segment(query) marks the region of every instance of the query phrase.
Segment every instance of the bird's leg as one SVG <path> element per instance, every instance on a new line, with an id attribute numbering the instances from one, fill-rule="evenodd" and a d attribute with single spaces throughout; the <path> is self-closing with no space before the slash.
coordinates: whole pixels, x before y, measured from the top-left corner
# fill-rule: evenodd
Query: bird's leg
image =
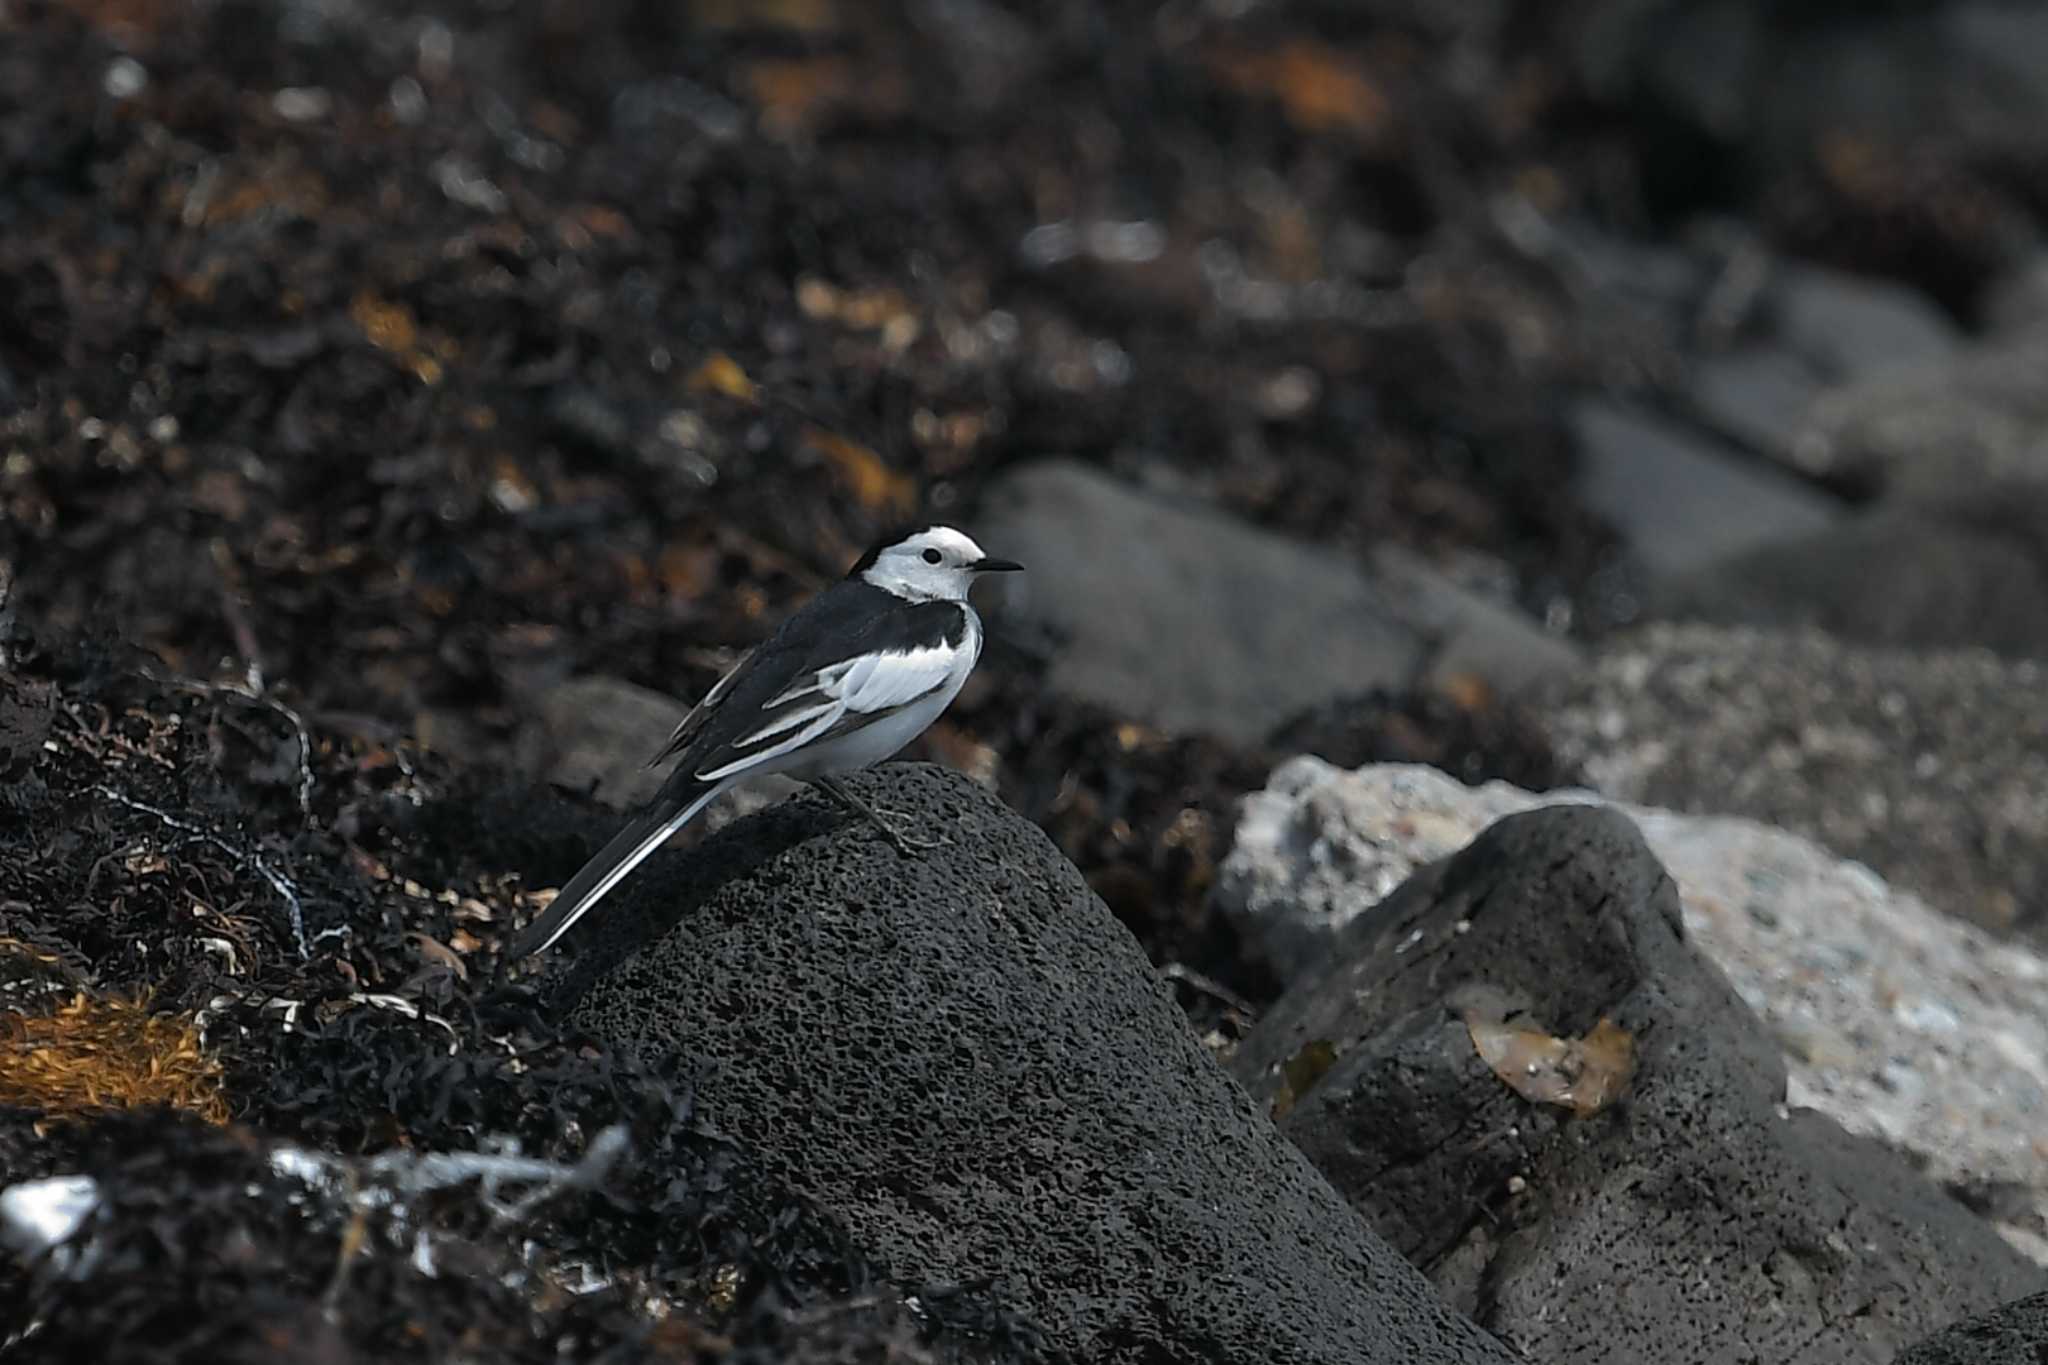
<path id="1" fill-rule="evenodd" d="M 906 834 L 884 815 L 843 785 L 836 777 L 820 775 L 812 781 L 840 802 L 876 826 L 895 847 L 901 856 L 910 857 L 947 845 L 946 839 L 927 840 Z"/>

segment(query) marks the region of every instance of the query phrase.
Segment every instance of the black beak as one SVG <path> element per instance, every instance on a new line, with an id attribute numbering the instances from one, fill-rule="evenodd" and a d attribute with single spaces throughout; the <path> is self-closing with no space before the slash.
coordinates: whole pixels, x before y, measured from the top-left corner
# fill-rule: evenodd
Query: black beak
<path id="1" fill-rule="evenodd" d="M 1002 572 L 1021 571 L 1025 566 L 1012 560 L 984 557 L 967 566 L 975 572 Z"/>

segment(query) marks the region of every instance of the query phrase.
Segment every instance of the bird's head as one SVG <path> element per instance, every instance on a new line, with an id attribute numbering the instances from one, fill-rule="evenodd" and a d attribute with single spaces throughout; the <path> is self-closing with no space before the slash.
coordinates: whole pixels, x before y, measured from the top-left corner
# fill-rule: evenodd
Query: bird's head
<path id="1" fill-rule="evenodd" d="M 973 539 L 957 529 L 934 524 L 892 537 L 870 549 L 849 571 L 849 578 L 858 579 L 910 600 L 965 600 L 975 579 L 983 573 L 1021 570 L 1020 563 L 986 556 Z"/>

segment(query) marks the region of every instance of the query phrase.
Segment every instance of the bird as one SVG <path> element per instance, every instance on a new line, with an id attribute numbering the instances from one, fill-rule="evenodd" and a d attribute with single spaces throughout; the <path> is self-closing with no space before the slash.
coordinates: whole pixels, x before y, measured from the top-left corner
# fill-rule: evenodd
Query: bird
<path id="1" fill-rule="evenodd" d="M 937 845 L 910 837 L 836 779 L 892 756 L 925 730 L 954 700 L 979 658 L 983 626 L 967 595 L 982 574 L 1021 570 L 1015 561 L 989 557 L 969 535 L 945 525 L 924 525 L 890 537 L 867 551 L 846 574 L 791 615 L 769 639 L 741 658 L 690 710 L 648 766 L 676 763 L 654 798 L 565 884 L 549 906 L 511 943 L 507 962 L 549 950 L 648 857 L 725 791 L 749 778 L 778 773 L 808 781 L 876 825 L 906 857 Z"/>

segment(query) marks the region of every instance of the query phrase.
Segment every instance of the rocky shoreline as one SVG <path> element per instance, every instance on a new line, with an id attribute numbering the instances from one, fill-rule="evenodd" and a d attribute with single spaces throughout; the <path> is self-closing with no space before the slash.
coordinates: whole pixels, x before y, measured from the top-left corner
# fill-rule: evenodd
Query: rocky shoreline
<path id="1" fill-rule="evenodd" d="M 1560 10 L 1373 4 L 1366 35 L 1329 7 L 1064 5 L 1032 22 L 1003 5 L 525 6 L 0 2 L 0 1297 L 0 1356 L 27 1361 L 1595 1361 L 2034 1365 L 2048 1279 L 2048 277 L 2048 20 L 1994 0 L 1879 7 L 1599 3 Z M 950 715 L 862 789 L 950 833 L 915 861 L 791 786 L 743 792 L 652 862 L 559 961 L 508 969 L 500 948 L 648 791 L 644 761 L 688 701 L 889 522 L 918 513 L 953 520 L 1031 571 L 988 600 L 989 650 Z"/>

